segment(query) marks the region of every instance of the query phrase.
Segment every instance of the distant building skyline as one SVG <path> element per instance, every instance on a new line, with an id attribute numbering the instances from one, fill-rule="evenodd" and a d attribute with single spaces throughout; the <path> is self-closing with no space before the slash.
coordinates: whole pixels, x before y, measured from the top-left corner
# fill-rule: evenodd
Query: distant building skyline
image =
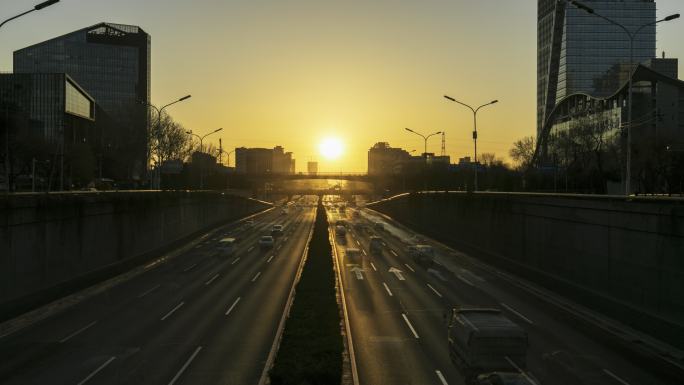
<path id="1" fill-rule="evenodd" d="M 292 152 L 285 152 L 283 146 L 277 146 L 273 148 L 252 148 L 240 147 L 235 149 L 235 171 L 239 174 L 295 174 L 295 161 Z"/>

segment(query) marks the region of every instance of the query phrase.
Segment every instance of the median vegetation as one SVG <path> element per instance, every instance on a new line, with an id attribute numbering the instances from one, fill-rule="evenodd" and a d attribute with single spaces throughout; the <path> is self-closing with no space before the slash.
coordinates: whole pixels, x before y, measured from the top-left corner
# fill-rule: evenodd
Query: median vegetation
<path id="1" fill-rule="evenodd" d="M 295 299 L 285 326 L 281 343 L 274 365 L 270 373 L 271 385 L 292 384 L 326 385 L 339 384 L 341 380 L 343 343 L 340 331 L 340 313 L 336 299 L 336 285 L 332 254 L 328 233 L 328 223 L 324 207 L 319 203 L 314 228 L 301 278 L 296 288 Z"/>

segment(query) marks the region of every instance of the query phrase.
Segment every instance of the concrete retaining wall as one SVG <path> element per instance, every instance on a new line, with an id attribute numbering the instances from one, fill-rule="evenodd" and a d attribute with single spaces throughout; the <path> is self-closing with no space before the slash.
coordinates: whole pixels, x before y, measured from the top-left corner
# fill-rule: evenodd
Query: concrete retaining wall
<path id="1" fill-rule="evenodd" d="M 578 302 L 680 347 L 684 347 L 684 200 L 637 198 L 629 200 L 617 197 L 535 194 L 484 193 L 425 193 L 400 196 L 375 203 L 371 207 L 390 216 L 419 231 L 462 249 L 497 266 L 505 268 L 569 297 Z"/>
<path id="2" fill-rule="evenodd" d="M 11 195 L 0 197 L 0 319 L 8 317 L 33 306 L 141 263 L 169 247 L 220 224 L 240 218 L 267 208 L 268 204 L 255 200 L 212 192 L 108 192 L 104 193 Z"/>

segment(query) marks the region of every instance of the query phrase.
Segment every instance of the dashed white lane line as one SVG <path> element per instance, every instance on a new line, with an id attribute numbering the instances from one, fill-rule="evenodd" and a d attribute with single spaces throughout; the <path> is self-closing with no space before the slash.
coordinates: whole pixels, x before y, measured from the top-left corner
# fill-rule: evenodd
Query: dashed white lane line
<path id="1" fill-rule="evenodd" d="M 117 358 L 113 356 L 112 356 L 104 363 L 94 371 L 89 374 L 88 376 L 78 383 L 78 385 L 82 385 L 89 381 L 91 379 L 106 367 L 113 361 Z"/>
<path id="2" fill-rule="evenodd" d="M 225 313 L 226 316 L 230 314 L 230 313 L 238 303 L 240 301 L 241 297 L 238 297 Z"/>
<path id="3" fill-rule="evenodd" d="M 235 264 L 236 263 L 240 260 L 240 257 L 237 257 L 232 263 L 231 261 L 231 265 Z"/>
<path id="4" fill-rule="evenodd" d="M 398 255 L 395 251 L 390 249 L 390 253 L 396 257 L 398 257 Z"/>
<path id="5" fill-rule="evenodd" d="M 606 374 L 618 382 L 624 385 L 630 385 L 629 383 L 621 378 L 610 371 L 606 369 L 602 369 L 605 374 Z"/>
<path id="6" fill-rule="evenodd" d="M 530 324 L 534 324 L 531 320 L 523 315 L 519 312 L 504 303 L 500 303 L 501 305 L 502 306 L 519 317 L 520 318 L 524 320 Z"/>
<path id="7" fill-rule="evenodd" d="M 197 266 L 197 263 L 196 263 L 192 265 L 183 270 L 183 272 L 187 272 L 193 269 Z"/>
<path id="8" fill-rule="evenodd" d="M 184 305 L 184 302 L 180 302 L 179 304 L 170 311 L 164 316 L 159 320 L 163 321 L 169 317 L 177 310 Z"/>
<path id="9" fill-rule="evenodd" d="M 280 250 L 282 248 L 282 244 L 279 244 L 276 248 L 276 250 Z"/>
<path id="10" fill-rule="evenodd" d="M 469 285 L 472 286 L 476 286 L 473 283 L 462 276 L 458 274 L 456 274 L 457 278 Z"/>
<path id="11" fill-rule="evenodd" d="M 187 368 L 190 364 L 195 358 L 202 348 L 202 346 L 198 346 L 194 352 L 191 356 L 185 363 L 170 382 L 169 381 L 169 385 L 172 385 L 176 383 L 176 382 Z"/>
<path id="12" fill-rule="evenodd" d="M 443 297 L 441 293 L 435 289 L 432 285 L 428 284 L 427 285 L 437 296 L 441 298 Z"/>
<path id="13" fill-rule="evenodd" d="M 273 259 L 273 258 L 276 256 L 272 255 L 268 258 L 267 263 L 270 263 Z"/>
<path id="14" fill-rule="evenodd" d="M 357 240 L 355 238 L 355 241 L 359 247 L 361 247 L 361 243 Z"/>
<path id="15" fill-rule="evenodd" d="M 258 272 L 253 278 L 251 281 L 254 282 L 258 279 L 261 274 L 261 272 Z"/>
<path id="16" fill-rule="evenodd" d="M 448 385 L 448 383 L 445 378 L 441 372 L 442 371 L 437 370 L 435 371 L 442 385 Z"/>
<path id="17" fill-rule="evenodd" d="M 200 244 L 199 244 L 195 246 L 194 249 L 197 249 L 203 246 Z"/>
<path id="18" fill-rule="evenodd" d="M 89 324 L 76 331 L 69 335 L 65 337 L 61 340 L 58 342 L 63 343 L 74 337 L 84 331 L 95 325 L 97 322 L 98 321 L 94 321 Z"/>
<path id="19" fill-rule="evenodd" d="M 383 285 L 387 292 L 389 296 L 393 296 L 393 294 L 389 288 L 386 283 L 383 282 Z"/>
<path id="20" fill-rule="evenodd" d="M 406 264 L 404 264 L 410 271 L 415 273 L 415 271 L 410 265 Z"/>
<path id="21" fill-rule="evenodd" d="M 254 246 L 250 246 L 252 247 L 248 248 L 247 252 L 249 253 L 250 252 L 253 250 L 254 250 L 255 247 Z"/>
<path id="22" fill-rule="evenodd" d="M 212 278 L 205 282 L 205 285 L 210 285 L 213 281 L 219 277 L 219 276 L 218 272 L 217 274 L 212 277 Z"/>
<path id="23" fill-rule="evenodd" d="M 283 238 L 283 242 L 285 242 L 290 238 L 287 236 Z"/>
<path id="24" fill-rule="evenodd" d="M 142 298 L 149 294 L 150 293 L 154 291 L 160 287 L 160 284 L 158 284 L 137 296 L 139 297 L 137 298 Z"/>
<path id="25" fill-rule="evenodd" d="M 377 271 L 377 269 L 373 263 L 371 262 L 370 264 L 374 271 Z"/>
<path id="26" fill-rule="evenodd" d="M 365 250 L 363 249 L 361 249 L 362 253 L 366 256 L 367 256 L 367 254 Z"/>
<path id="27" fill-rule="evenodd" d="M 419 337 L 414 328 L 408 319 L 406 315 L 402 313 L 402 316 L 406 323 L 410 329 L 415 338 L 418 339 Z"/>

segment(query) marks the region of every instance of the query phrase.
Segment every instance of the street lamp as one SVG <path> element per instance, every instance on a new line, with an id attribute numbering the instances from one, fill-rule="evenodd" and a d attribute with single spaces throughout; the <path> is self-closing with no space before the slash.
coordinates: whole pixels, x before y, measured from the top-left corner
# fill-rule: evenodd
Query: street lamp
<path id="1" fill-rule="evenodd" d="M 474 130 L 472 135 L 474 142 L 474 165 L 475 169 L 474 176 L 474 191 L 478 190 L 478 169 L 477 158 L 477 113 L 481 108 L 492 105 L 498 103 L 498 100 L 494 100 L 488 103 L 481 105 L 475 109 L 469 105 L 459 101 L 449 96 L 445 95 L 444 96 L 446 99 L 459 104 L 468 108 L 473 112 L 474 126 Z"/>
<path id="2" fill-rule="evenodd" d="M 198 138 L 200 142 L 200 152 L 203 152 L 203 139 L 208 136 L 223 130 L 223 128 L 219 128 L 209 133 L 202 136 L 195 134 L 190 130 L 186 132 L 186 134 L 194 136 Z M 204 162 L 202 162 L 200 166 L 200 189 L 204 189 L 204 183 L 203 185 L 204 179 Z"/>
<path id="3" fill-rule="evenodd" d="M 632 103 L 633 85 L 633 76 L 635 71 L 634 56 L 634 42 L 637 36 L 645 27 L 652 26 L 659 23 L 674 20 L 679 18 L 681 14 L 673 14 L 659 20 L 641 25 L 632 32 L 627 27 L 620 23 L 602 15 L 596 13 L 594 9 L 576 0 L 570 0 L 569 3 L 589 14 L 596 16 L 622 29 L 628 35 L 630 42 L 630 72 L 628 82 L 628 115 L 627 130 L 625 184 L 625 195 L 630 195 L 631 191 L 631 166 L 632 114 L 633 107 Z"/>
<path id="4" fill-rule="evenodd" d="M 442 132 L 441 131 L 437 132 L 427 135 L 427 136 L 417 132 L 409 128 L 405 128 L 406 131 L 413 133 L 423 138 L 424 140 L 424 154 L 423 152 L 424 160 L 424 190 L 427 190 L 427 140 L 431 137 L 433 136 L 442 134 Z"/>
<path id="5" fill-rule="evenodd" d="M 12 17 L 7 19 L 1 23 L 0 24 L 0 28 L 5 24 L 10 21 L 35 11 L 41 10 L 45 8 L 55 4 L 59 2 L 61 0 L 49 0 L 34 6 L 33 9 L 24 12 Z"/>

